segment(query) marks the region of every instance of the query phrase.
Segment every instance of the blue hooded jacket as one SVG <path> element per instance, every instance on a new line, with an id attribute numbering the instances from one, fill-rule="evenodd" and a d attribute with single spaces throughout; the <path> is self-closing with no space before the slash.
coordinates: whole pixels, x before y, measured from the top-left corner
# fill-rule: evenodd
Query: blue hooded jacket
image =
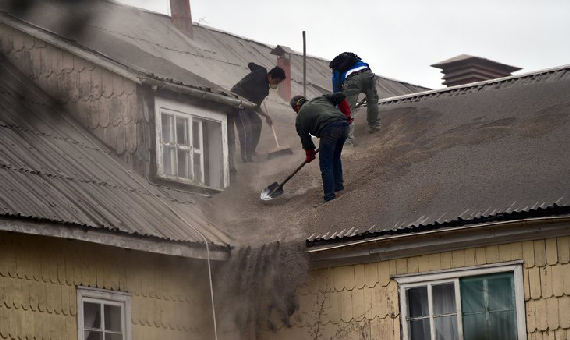
<path id="1" fill-rule="evenodd" d="M 332 83 L 333 87 L 333 93 L 339 92 L 342 91 L 342 88 L 345 81 L 346 75 L 346 74 L 350 69 L 346 71 L 344 72 L 340 72 L 336 70 L 333 69 Z M 360 59 L 351 69 L 352 69 L 364 66 L 369 68 L 369 64 L 366 63 L 361 60 Z"/>

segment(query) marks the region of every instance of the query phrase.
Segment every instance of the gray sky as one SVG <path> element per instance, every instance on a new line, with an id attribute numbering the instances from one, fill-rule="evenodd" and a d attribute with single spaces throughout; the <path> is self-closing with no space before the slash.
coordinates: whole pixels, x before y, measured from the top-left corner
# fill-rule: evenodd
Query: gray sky
<path id="1" fill-rule="evenodd" d="M 353 51 L 369 63 L 376 74 L 432 88 L 442 88 L 440 70 L 428 66 L 463 53 L 486 58 L 522 68 L 517 74 L 570 64 L 570 44 L 567 37 L 570 32 L 570 1 L 566 0 L 428 0 L 265 0 L 190 0 L 193 21 L 271 45 L 281 45 L 288 46 L 297 51 L 302 51 L 302 31 L 306 30 L 308 54 L 329 59 L 344 51 Z M 114 0 L 124 3 L 162 13 L 169 14 L 168 0 Z"/>

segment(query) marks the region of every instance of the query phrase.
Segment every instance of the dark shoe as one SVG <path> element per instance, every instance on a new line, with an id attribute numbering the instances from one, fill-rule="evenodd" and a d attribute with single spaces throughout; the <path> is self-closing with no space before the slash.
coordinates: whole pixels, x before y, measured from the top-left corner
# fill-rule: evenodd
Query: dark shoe
<path id="1" fill-rule="evenodd" d="M 341 188 L 335 188 L 335 192 L 339 192 L 344 190 L 344 187 L 339 187 Z"/>
<path id="2" fill-rule="evenodd" d="M 313 208 L 317 208 L 335 199 L 336 198 L 330 198 L 332 199 L 324 200 L 314 205 L 313 204 Z"/>
<path id="3" fill-rule="evenodd" d="M 344 146 L 356 147 L 357 145 L 356 141 L 353 139 L 349 140 L 347 139 L 344 144 Z"/>
<path id="4" fill-rule="evenodd" d="M 372 134 L 377 132 L 380 131 L 380 125 L 375 125 L 377 126 L 370 126 L 369 129 L 369 133 L 371 133 Z"/>

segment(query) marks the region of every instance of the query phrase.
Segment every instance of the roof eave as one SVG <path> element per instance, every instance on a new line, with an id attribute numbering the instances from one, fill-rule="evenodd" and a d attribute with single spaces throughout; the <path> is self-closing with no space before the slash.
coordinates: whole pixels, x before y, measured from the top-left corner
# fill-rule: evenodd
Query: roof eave
<path id="1" fill-rule="evenodd" d="M 307 251 L 311 256 L 312 266 L 317 268 L 335 265 L 346 265 L 407 257 L 454 250 L 479 247 L 497 244 L 518 242 L 546 237 L 551 238 L 570 235 L 570 216 L 561 216 L 559 217 L 545 217 L 477 224 L 393 235 L 385 235 L 378 237 L 314 247 L 309 246 Z"/>
<path id="2" fill-rule="evenodd" d="M 230 248 L 217 245 L 211 245 L 207 248 L 205 244 L 201 243 L 191 244 L 187 242 L 177 242 L 155 238 L 145 237 L 88 228 L 83 228 L 73 225 L 58 224 L 30 221 L 26 221 L 6 219 L 0 220 L 0 231 L 13 232 L 24 234 L 36 235 L 76 240 L 94 243 L 126 249 L 130 249 L 150 253 L 154 253 L 171 256 L 179 256 L 188 258 L 204 260 L 221 261 L 227 260 L 230 256 Z"/>

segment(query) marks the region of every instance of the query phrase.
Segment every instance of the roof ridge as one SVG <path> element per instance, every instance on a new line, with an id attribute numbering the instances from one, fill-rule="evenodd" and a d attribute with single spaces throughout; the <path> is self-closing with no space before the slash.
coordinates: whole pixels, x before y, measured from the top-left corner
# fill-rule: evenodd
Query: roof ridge
<path id="1" fill-rule="evenodd" d="M 407 99 L 415 99 L 427 97 L 448 92 L 452 92 L 460 90 L 465 90 L 475 88 L 482 88 L 490 85 L 504 83 L 520 79 L 557 72 L 565 70 L 570 70 L 570 64 L 566 64 L 561 66 L 533 71 L 517 75 L 514 75 L 477 82 L 449 87 L 404 95 L 391 97 L 380 100 L 378 104 L 392 104 Z"/>

